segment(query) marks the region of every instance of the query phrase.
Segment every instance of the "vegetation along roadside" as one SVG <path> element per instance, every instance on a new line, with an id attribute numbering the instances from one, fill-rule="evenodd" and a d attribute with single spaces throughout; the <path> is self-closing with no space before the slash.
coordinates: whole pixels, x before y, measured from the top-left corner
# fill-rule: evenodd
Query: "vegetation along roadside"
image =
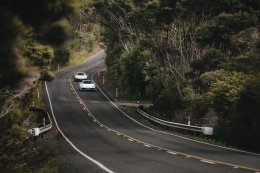
<path id="1" fill-rule="evenodd" d="M 184 121 L 189 117 L 193 123 L 206 125 L 215 127 L 214 139 L 239 148 L 256 152 L 260 152 L 260 141 L 255 137 L 260 135 L 260 74 L 259 67 L 260 61 L 259 50 L 260 40 L 259 36 L 260 24 L 259 1 L 255 0 L 251 1 L 236 0 L 226 1 L 165 1 L 161 0 L 145 1 L 128 1 L 112 0 L 110 1 L 94 1 L 95 13 L 96 20 L 100 22 L 102 39 L 107 54 L 106 62 L 109 81 L 113 82 L 114 87 L 121 90 L 120 94 L 129 99 L 139 99 L 152 100 L 154 106 L 153 111 L 169 120 L 178 121 Z"/>

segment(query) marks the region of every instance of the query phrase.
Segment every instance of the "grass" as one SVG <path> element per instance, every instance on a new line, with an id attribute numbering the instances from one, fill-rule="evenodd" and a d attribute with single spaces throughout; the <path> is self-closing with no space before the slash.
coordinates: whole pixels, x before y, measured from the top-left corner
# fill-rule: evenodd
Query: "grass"
<path id="1" fill-rule="evenodd" d="M 101 48 L 97 47 L 91 51 L 84 50 L 80 50 L 82 51 L 72 53 L 70 60 L 68 64 L 68 66 L 73 66 L 78 64 L 84 61 L 92 55 L 98 52 L 100 49 Z"/>
<path id="2" fill-rule="evenodd" d="M 56 63 L 52 65 L 51 66 L 51 71 L 55 71 L 60 69 L 66 67 L 74 66 L 81 63 L 87 59 L 92 55 L 93 55 L 99 51 L 100 50 L 101 50 L 97 45 L 93 50 L 89 51 L 90 50 L 83 50 L 83 49 L 79 51 L 75 52 L 76 51 L 72 51 L 72 52 L 69 60 L 70 61 L 65 64 L 56 64 Z"/>

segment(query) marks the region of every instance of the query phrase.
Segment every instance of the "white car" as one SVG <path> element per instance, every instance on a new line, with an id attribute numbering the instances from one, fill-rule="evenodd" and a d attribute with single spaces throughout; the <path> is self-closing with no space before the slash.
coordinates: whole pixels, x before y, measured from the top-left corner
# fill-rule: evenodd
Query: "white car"
<path id="1" fill-rule="evenodd" d="M 80 81 L 85 80 L 89 77 L 88 76 L 86 73 L 82 72 L 77 72 L 74 76 L 74 81 Z"/>
<path id="2" fill-rule="evenodd" d="M 84 81 L 80 82 L 79 86 L 79 90 L 87 90 L 94 91 L 95 89 L 95 84 L 91 81 L 93 80 L 82 80 Z"/>

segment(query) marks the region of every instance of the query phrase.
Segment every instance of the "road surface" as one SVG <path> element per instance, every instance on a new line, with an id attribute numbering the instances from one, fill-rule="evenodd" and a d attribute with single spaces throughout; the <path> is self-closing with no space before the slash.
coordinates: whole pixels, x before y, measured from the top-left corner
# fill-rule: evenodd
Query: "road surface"
<path id="1" fill-rule="evenodd" d="M 61 161 L 66 170 L 66 164 L 69 172 L 92 172 L 147 173 L 169 173 L 174 172 L 178 173 L 205 172 L 217 173 L 248 172 L 260 172 L 260 155 L 227 149 L 201 143 L 151 129 L 146 127 L 131 119 L 111 103 L 103 94 L 100 90 L 93 92 L 83 91 L 79 91 L 78 83 L 74 82 L 72 76 L 76 71 L 85 71 L 90 77 L 99 70 L 105 68 L 104 62 L 105 54 L 101 51 L 80 65 L 60 71 L 56 75 L 55 80 L 46 83 L 44 96 L 46 105 L 48 110 L 53 116 L 60 132 L 59 141 L 59 153 Z"/>

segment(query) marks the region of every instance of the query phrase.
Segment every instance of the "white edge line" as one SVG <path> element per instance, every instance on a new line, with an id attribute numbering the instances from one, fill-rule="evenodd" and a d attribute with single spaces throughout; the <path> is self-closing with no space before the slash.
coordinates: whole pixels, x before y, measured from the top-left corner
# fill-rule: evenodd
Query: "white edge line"
<path id="1" fill-rule="evenodd" d="M 84 153 L 73 144 L 65 135 L 59 127 L 58 123 L 57 122 L 54 114 L 52 105 L 51 100 L 49 95 L 48 86 L 47 88 L 47 83 L 45 80 L 45 86 L 49 102 L 52 115 L 55 123 L 58 130 L 66 141 L 72 146 L 74 150 L 75 150 L 84 157 L 95 164 L 96 165 L 105 171 L 109 173 L 114 173 L 114 172 L 105 166 L 101 163 L 94 159 Z"/>
<path id="2" fill-rule="evenodd" d="M 136 123 L 144 127 L 153 131 L 160 132 L 158 133 L 163 133 L 169 135 L 170 135 L 184 139 L 195 142 L 203 144 L 220 148 L 233 151 L 240 152 L 242 153 L 255 155 L 260 156 L 260 154 L 258 153 L 250 152 L 242 150 L 226 147 L 212 144 L 200 141 L 199 141 L 185 137 L 163 131 L 154 129 L 139 122 L 128 115 L 119 108 L 115 103 L 110 100 L 110 99 L 102 90 L 96 83 L 93 79 L 93 76 L 98 72 L 94 72 L 96 73 L 93 73 L 92 77 L 91 77 L 95 84 L 101 92 L 113 106 L 114 106 L 122 113 L 127 117 Z"/>
<path id="3" fill-rule="evenodd" d="M 167 153 L 175 155 L 177 155 L 177 153 L 176 152 L 168 151 L 167 152 Z"/>
<path id="4" fill-rule="evenodd" d="M 202 162 L 211 164 L 215 164 L 216 163 L 211 161 L 205 160 L 199 160 Z"/>

